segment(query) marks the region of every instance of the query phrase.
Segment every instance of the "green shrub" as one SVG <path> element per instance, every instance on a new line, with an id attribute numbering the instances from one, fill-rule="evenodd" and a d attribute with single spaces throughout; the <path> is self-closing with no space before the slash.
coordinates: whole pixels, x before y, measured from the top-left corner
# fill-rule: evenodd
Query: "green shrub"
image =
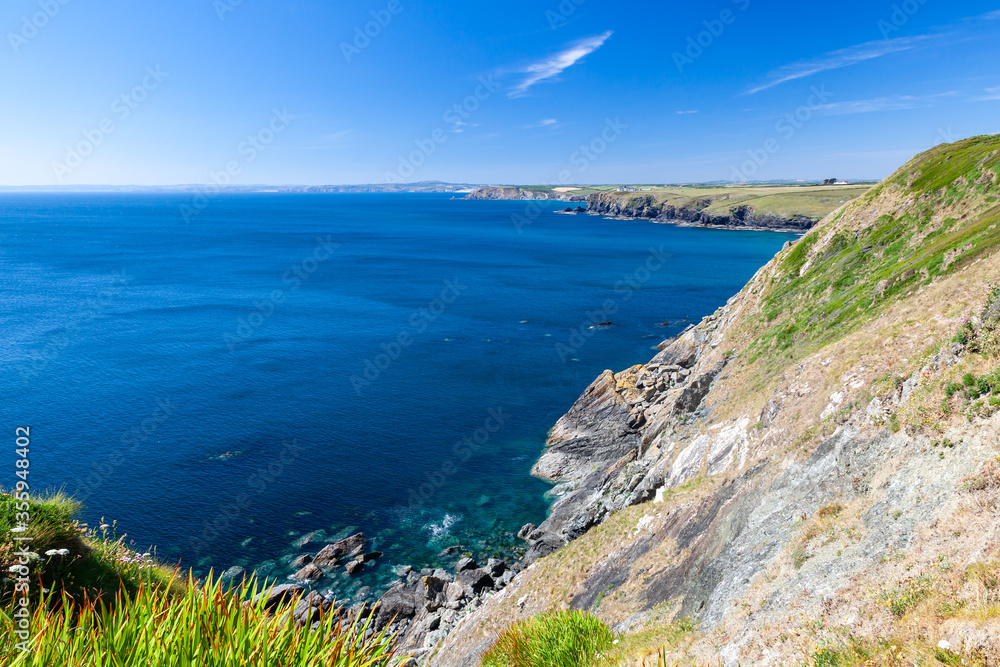
<path id="1" fill-rule="evenodd" d="M 608 626 L 594 616 L 582 611 L 562 611 L 533 617 L 513 624 L 504 630 L 483 657 L 482 667 L 585 667 L 594 663 L 601 653 L 610 649 L 615 638 Z"/>
<path id="2" fill-rule="evenodd" d="M 962 384 L 967 387 L 971 387 L 975 386 L 976 382 L 975 376 L 971 373 L 966 373 L 962 379 Z"/>

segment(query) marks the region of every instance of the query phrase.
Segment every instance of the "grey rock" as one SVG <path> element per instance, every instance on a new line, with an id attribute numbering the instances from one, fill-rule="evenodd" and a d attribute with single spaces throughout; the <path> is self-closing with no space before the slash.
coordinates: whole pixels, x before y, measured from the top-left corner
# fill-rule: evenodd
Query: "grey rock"
<path id="1" fill-rule="evenodd" d="M 456 572 L 460 573 L 465 571 L 475 569 L 477 568 L 477 564 L 475 559 L 471 557 L 464 557 L 458 561 L 458 563 L 456 566 Z"/>
<path id="2" fill-rule="evenodd" d="M 363 568 L 363 560 L 354 560 L 349 562 L 345 566 L 345 570 L 349 575 L 353 575 L 360 574 Z"/>
<path id="3" fill-rule="evenodd" d="M 361 554 L 367 544 L 367 540 L 362 533 L 357 533 L 335 543 L 326 546 L 318 552 L 313 562 L 319 567 L 331 567 L 336 564 L 339 559 L 347 557 L 353 557 Z"/>
<path id="4" fill-rule="evenodd" d="M 279 605 L 295 598 L 302 594 L 305 590 L 301 585 L 293 584 L 282 584 L 284 585 L 275 586 L 257 595 L 254 599 L 254 604 L 259 603 L 262 597 L 265 601 L 264 606 L 265 611 L 271 611 Z"/>
<path id="5" fill-rule="evenodd" d="M 318 581 L 324 577 L 323 571 L 313 564 L 310 563 L 296 572 L 293 576 L 296 579 L 304 581 Z"/>
<path id="6" fill-rule="evenodd" d="M 294 568 L 301 568 L 308 564 L 312 562 L 313 558 L 307 554 L 303 554 L 298 557 L 291 562 L 291 566 Z"/>
<path id="7" fill-rule="evenodd" d="M 505 571 L 507 567 L 505 562 L 503 560 L 495 558 L 490 558 L 487 563 L 486 569 L 492 577 L 496 578 L 502 575 Z"/>

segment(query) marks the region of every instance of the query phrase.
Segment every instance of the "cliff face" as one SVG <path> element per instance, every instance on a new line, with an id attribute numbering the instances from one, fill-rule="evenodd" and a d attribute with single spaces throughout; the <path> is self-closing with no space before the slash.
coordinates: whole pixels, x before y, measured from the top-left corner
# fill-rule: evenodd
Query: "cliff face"
<path id="1" fill-rule="evenodd" d="M 540 199 L 542 200 L 551 199 L 557 200 L 561 198 L 554 193 L 550 193 L 517 187 L 486 187 L 482 188 L 478 188 L 464 198 L 469 199 L 502 200 L 533 200 Z"/>
<path id="2" fill-rule="evenodd" d="M 661 202 L 654 196 L 623 196 L 612 193 L 596 193 L 590 195 L 588 201 L 588 211 L 594 214 L 631 218 L 647 218 L 659 221 L 711 227 L 754 229 L 764 229 L 780 231 L 807 231 L 817 223 L 819 219 L 803 215 L 790 215 L 784 216 L 757 212 L 751 205 L 734 205 L 723 212 L 708 209 L 713 203 L 713 198 L 694 199 L 684 205 L 678 206 Z"/>
<path id="3" fill-rule="evenodd" d="M 497 633 L 510 622 L 557 608 L 589 609 L 627 636 L 621 664 L 635 664 L 661 648 L 669 660 L 735 665 L 850 664 L 845 655 L 907 661 L 880 664 L 916 664 L 926 658 L 954 664 L 1000 665 L 1000 336 L 1000 273 L 996 252 L 1000 239 L 1000 137 L 991 135 L 940 147 L 918 157 L 866 195 L 836 211 L 758 272 L 742 291 L 712 315 L 671 341 L 649 363 L 599 377 L 556 425 L 534 473 L 557 483 L 552 511 L 543 524 L 522 531 L 530 546 L 526 569 L 459 623 L 428 664 L 473 667 Z M 697 632 L 677 630 L 685 617 L 697 624 Z M 626 213 L 652 213 L 639 205 L 613 213 Z M 596 197 L 611 212 L 614 198 Z"/>

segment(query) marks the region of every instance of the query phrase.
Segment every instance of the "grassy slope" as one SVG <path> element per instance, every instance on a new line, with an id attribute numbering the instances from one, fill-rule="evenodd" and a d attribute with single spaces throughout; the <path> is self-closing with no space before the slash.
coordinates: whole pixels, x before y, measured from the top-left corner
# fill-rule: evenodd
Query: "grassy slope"
<path id="1" fill-rule="evenodd" d="M 808 377 L 810 390 L 781 414 L 780 447 L 807 455 L 827 424 L 836 429 L 834 418 L 822 421 L 818 418 L 842 375 L 861 366 L 885 377 L 857 391 L 869 398 L 920 368 L 934 351 L 955 333 L 961 313 L 979 309 L 990 292 L 983 283 L 996 273 L 993 259 L 1000 240 L 1000 136 L 993 135 L 945 145 L 919 155 L 885 181 L 834 213 L 758 273 L 733 304 L 742 310 L 719 350 L 734 352 L 723 390 L 714 397 L 714 424 L 758 412 L 777 387 Z M 935 557 L 933 570 L 940 573 L 933 588 L 922 588 L 918 579 L 869 603 L 875 608 L 890 599 L 887 620 L 876 637 L 852 636 L 843 643 L 819 648 L 804 646 L 801 664 L 843 665 L 984 664 L 934 648 L 943 624 L 994 618 L 1000 611 L 996 601 L 1000 562 L 987 559 L 946 570 Z M 641 504 L 621 511 L 527 572 L 519 595 L 526 594 L 532 614 L 566 607 L 594 569 L 628 545 L 650 508 Z M 905 426 L 937 438 L 943 457 L 948 445 L 939 433 L 958 416 L 941 410 L 928 419 L 928 407 L 957 409 L 970 418 L 996 409 L 963 388 L 953 396 L 944 392 L 949 380 L 965 387 L 964 376 L 996 378 L 997 355 L 970 354 L 943 379 L 914 392 L 915 404 L 899 410 L 914 413 Z M 698 633 L 679 633 L 668 608 L 647 618 L 645 627 L 622 642 L 630 652 L 612 664 L 657 664 L 656 647 L 664 645 L 680 657 L 699 639 Z M 733 479 L 731 475 L 700 479 L 668 493 L 659 513 L 685 512 Z M 614 623 L 631 617 L 642 594 L 642 578 L 630 581 L 598 604 L 601 616 Z M 861 509 L 829 510 L 803 525 L 823 537 L 858 519 Z M 486 632 L 499 632 L 509 620 L 522 617 L 511 599 L 482 621 Z M 1000 490 L 1000 458 L 967 483 L 969 489 Z M 676 556 L 672 544 L 663 543 L 643 563 L 654 572 Z M 802 544 L 788 546 L 790 572 L 801 567 L 811 535 L 805 531 Z M 925 538 L 928 543 L 959 545 L 949 528 L 946 535 Z M 867 599 L 872 584 L 867 582 L 851 594 Z M 747 601 L 763 605 L 768 596 Z M 918 621 L 923 635 L 911 632 Z M 720 646 L 711 636 L 703 641 Z"/>

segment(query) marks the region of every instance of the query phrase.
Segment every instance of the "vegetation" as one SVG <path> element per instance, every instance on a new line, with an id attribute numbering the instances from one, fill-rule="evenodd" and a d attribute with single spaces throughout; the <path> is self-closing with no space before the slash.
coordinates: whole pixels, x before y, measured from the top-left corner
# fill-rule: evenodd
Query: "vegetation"
<path id="1" fill-rule="evenodd" d="M 383 634 L 367 633 L 369 621 L 359 617 L 345 627 L 339 608 L 323 613 L 315 630 L 298 625 L 291 612 L 297 601 L 293 600 L 269 614 L 264 608 L 266 597 L 258 594 L 268 585 L 250 578 L 234 589 L 220 579 L 198 582 L 156 562 L 150 553 L 138 553 L 106 523 L 92 530 L 76 521 L 79 504 L 59 493 L 25 502 L 5 493 L 0 498 L 0 563 L 3 575 L 0 608 L 0 664 L 12 667 L 130 667 L 203 665 L 207 667 L 237 665 L 275 667 L 387 667 L 394 664 L 391 640 Z M 23 550 L 13 538 L 22 535 L 33 538 Z M 31 628 L 27 644 L 17 633 L 26 623 Z M 24 598 L 16 585 L 27 586 L 29 595 Z"/>
<path id="2" fill-rule="evenodd" d="M 65 593 L 48 592 L 32 612 L 30 652 L 18 649 L 13 610 L 0 614 L 0 662 L 11 667 L 96 667 L 113 664 L 117 667 L 183 667 L 196 664 L 206 667 L 245 665 L 264 667 L 384 667 L 394 664 L 391 642 L 383 632 L 364 639 L 370 621 L 359 618 L 345 628 L 338 613 L 329 612 L 322 616 L 316 630 L 299 626 L 290 612 L 294 602 L 279 608 L 273 617 L 263 609 L 267 598 L 260 594 L 262 586 L 250 579 L 234 591 L 211 579 L 201 586 L 189 579 L 180 595 L 163 586 L 142 585 L 133 596 L 121 590 L 114 605 L 75 600 Z M 256 596 L 257 603 L 243 603 Z M 47 611 L 58 607 L 59 613 Z"/>
<path id="3" fill-rule="evenodd" d="M 513 624 L 503 631 L 482 659 L 482 667 L 584 667 L 595 664 L 600 657 L 613 646 L 616 637 L 604 623 L 588 613 L 579 611 L 561 611 L 533 617 Z"/>

